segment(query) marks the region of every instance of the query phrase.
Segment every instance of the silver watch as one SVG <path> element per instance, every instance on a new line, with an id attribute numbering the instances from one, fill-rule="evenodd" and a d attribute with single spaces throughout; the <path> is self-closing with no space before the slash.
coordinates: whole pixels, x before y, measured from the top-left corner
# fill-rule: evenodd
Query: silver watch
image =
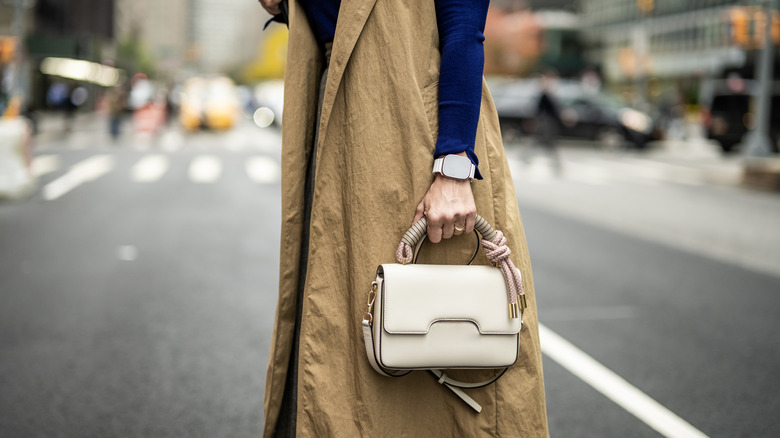
<path id="1" fill-rule="evenodd" d="M 441 174 L 446 177 L 458 180 L 473 180 L 475 172 L 475 167 L 469 158 L 458 155 L 446 155 L 436 159 L 435 158 L 433 168 L 433 174 Z"/>

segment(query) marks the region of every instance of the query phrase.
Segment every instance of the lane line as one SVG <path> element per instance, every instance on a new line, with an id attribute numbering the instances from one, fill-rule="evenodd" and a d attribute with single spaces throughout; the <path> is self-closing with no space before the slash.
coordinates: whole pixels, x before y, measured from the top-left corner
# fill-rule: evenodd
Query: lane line
<path id="1" fill-rule="evenodd" d="M 679 438 L 708 438 L 706 435 L 632 385 L 578 348 L 545 326 L 540 323 L 539 330 L 542 352 L 576 376 L 627 411 L 664 436 Z"/>
<path id="2" fill-rule="evenodd" d="M 133 166 L 131 173 L 131 177 L 133 181 L 141 183 L 146 183 L 158 181 L 165 173 L 169 167 L 169 162 L 167 157 L 161 154 L 152 154 L 144 157 Z"/>
<path id="3" fill-rule="evenodd" d="M 202 155 L 193 159 L 189 167 L 188 173 L 189 177 L 193 182 L 200 183 L 212 183 L 218 180 L 221 175 L 222 169 L 222 164 L 216 156 L 210 155 Z"/>
<path id="4" fill-rule="evenodd" d="M 245 167 L 248 175 L 251 180 L 257 183 L 265 184 L 272 183 L 279 181 L 281 172 L 279 164 L 270 158 L 263 156 L 254 156 L 248 160 Z"/>
<path id="5" fill-rule="evenodd" d="M 31 166 L 31 170 L 34 177 L 38 177 L 59 170 L 60 166 L 60 156 L 52 154 L 48 154 L 46 155 L 41 155 L 34 157 Z"/>
<path id="6" fill-rule="evenodd" d="M 86 159 L 74 165 L 68 172 L 44 186 L 42 193 L 45 200 L 49 201 L 57 199 L 72 190 L 85 183 L 93 181 L 99 178 L 112 170 L 114 166 L 114 158 L 109 155 L 106 154 L 102 155 L 97 155 Z"/>

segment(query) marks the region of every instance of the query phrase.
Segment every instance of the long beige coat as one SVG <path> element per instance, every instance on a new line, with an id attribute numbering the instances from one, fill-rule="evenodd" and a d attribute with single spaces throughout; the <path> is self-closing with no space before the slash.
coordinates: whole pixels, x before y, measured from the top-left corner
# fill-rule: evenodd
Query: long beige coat
<path id="1" fill-rule="evenodd" d="M 321 115 L 311 224 L 310 253 L 302 311 L 298 388 L 297 429 L 298 437 L 527 437 L 548 436 L 534 290 L 525 238 L 501 139 L 494 105 L 484 84 L 476 147 L 483 179 L 472 183 L 478 212 L 509 238 L 513 261 L 522 272 L 529 306 L 525 314 L 519 361 L 495 385 L 467 392 L 484 407 L 478 415 L 426 372 L 415 372 L 403 378 L 381 377 L 370 366 L 365 356 L 360 321 L 378 264 L 393 262 L 397 243 L 412 221 L 415 209 L 432 182 L 431 168 L 437 130 L 437 85 L 440 58 L 434 0 L 342 0 Z M 281 258 L 279 298 L 266 382 L 264 435 L 271 436 L 279 414 L 295 326 L 296 296 L 302 229 L 305 170 L 313 139 L 322 58 L 302 10 L 292 0 L 284 106 Z M 429 263 L 463 263 L 474 242 L 471 235 L 424 248 Z M 491 370 L 464 370 L 452 376 L 474 381 L 493 375 Z M 474 263 L 488 264 L 483 254 Z"/>

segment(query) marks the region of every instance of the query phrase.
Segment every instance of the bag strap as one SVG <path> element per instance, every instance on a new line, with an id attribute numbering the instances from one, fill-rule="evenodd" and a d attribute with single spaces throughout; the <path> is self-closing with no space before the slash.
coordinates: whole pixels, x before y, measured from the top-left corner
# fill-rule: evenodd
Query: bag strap
<path id="1" fill-rule="evenodd" d="M 506 239 L 501 231 L 495 230 L 482 216 L 476 215 L 475 230 L 481 237 L 481 245 L 488 259 L 502 271 L 507 285 L 510 318 L 522 318 L 523 311 L 526 307 L 526 303 L 520 271 L 516 268 L 509 257 L 511 252 L 506 243 Z M 375 371 L 381 375 L 389 377 L 401 377 L 411 372 L 411 370 L 392 371 L 381 367 L 376 358 L 373 339 L 373 318 L 372 309 L 374 300 L 376 296 L 376 282 L 369 294 L 368 309 L 362 320 L 362 327 L 367 357 L 370 364 Z M 463 382 L 453 379 L 440 369 L 433 369 L 427 370 L 437 378 L 439 383 L 447 387 L 477 412 L 481 412 L 483 407 L 462 390 L 479 388 L 492 384 L 505 374 L 508 368 L 504 368 L 498 375 L 486 381 L 473 383 Z M 417 260 L 413 250 L 427 234 L 427 218 L 423 217 L 410 228 L 404 235 L 396 252 L 396 257 L 399 263 L 405 264 Z"/>
<path id="2" fill-rule="evenodd" d="M 478 413 L 482 410 L 482 406 L 461 389 L 475 389 L 490 385 L 504 375 L 508 368 L 504 368 L 498 375 L 486 381 L 473 383 L 467 382 L 463 382 L 453 379 L 439 369 L 433 369 L 427 370 L 438 379 L 438 383 L 443 385 L 448 388 Z M 400 377 L 408 374 L 413 370 L 407 370 L 395 372 L 381 367 L 376 359 L 373 340 L 372 319 L 363 317 L 362 327 L 367 356 L 369 362 L 374 370 L 381 375 L 389 377 Z"/>
<path id="3" fill-rule="evenodd" d="M 416 247 L 421 241 L 423 237 L 427 235 L 427 218 L 425 216 L 409 228 L 402 238 L 399 249 L 403 248 L 402 257 L 397 251 L 396 256 L 398 262 L 404 264 L 412 262 L 413 258 L 413 254 L 412 249 Z M 484 240 L 493 241 L 497 232 L 483 217 L 477 214 L 474 228 Z M 405 248 L 409 247 L 408 252 Z"/>
<path id="4" fill-rule="evenodd" d="M 510 318 L 522 318 L 523 311 L 527 306 L 521 274 L 509 257 L 511 251 L 507 245 L 507 240 L 501 231 L 495 230 L 481 215 L 476 215 L 474 228 L 482 238 L 480 242 L 487 258 L 502 271 L 507 287 L 509 314 Z M 409 228 L 402 238 L 396 252 L 396 258 L 399 263 L 406 264 L 417 260 L 414 250 L 427 234 L 427 218 L 423 217 Z"/>

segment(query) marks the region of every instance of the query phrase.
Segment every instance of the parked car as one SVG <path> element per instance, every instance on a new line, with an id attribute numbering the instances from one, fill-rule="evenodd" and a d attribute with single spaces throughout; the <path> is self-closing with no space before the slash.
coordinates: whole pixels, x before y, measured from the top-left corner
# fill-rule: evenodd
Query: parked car
<path id="1" fill-rule="evenodd" d="M 755 102 L 754 91 L 757 84 L 753 81 L 734 78 L 708 83 L 702 95 L 701 117 L 707 138 L 717 141 L 724 153 L 730 153 L 736 151 L 738 146 L 744 139 L 746 133 L 754 128 L 757 121 L 753 110 Z M 780 90 L 776 89 L 771 101 L 769 133 L 773 149 L 777 152 L 777 144 L 780 137 Z"/>
<path id="2" fill-rule="evenodd" d="M 560 133 L 561 137 L 569 137 L 600 141 L 607 146 L 615 147 L 625 145 L 643 149 L 648 142 L 656 138 L 655 123 L 649 115 L 622 103 L 615 99 L 603 94 L 586 91 L 578 82 L 560 80 L 552 92 L 552 96 L 558 106 L 561 120 Z M 537 129 L 536 122 L 537 105 L 540 94 L 539 82 L 535 80 L 522 80 L 495 84 L 492 91 L 503 135 L 510 138 L 517 135 L 534 135 Z"/>

